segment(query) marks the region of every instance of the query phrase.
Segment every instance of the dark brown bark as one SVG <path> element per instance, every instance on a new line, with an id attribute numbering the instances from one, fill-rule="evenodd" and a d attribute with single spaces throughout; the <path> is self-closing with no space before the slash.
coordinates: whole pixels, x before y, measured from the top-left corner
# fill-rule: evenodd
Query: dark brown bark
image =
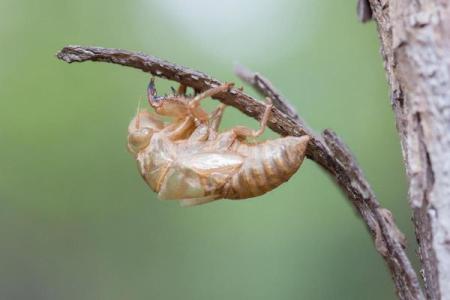
<path id="1" fill-rule="evenodd" d="M 391 99 L 401 143 L 409 184 L 409 198 L 412 209 L 427 295 L 427 299 L 450 299 L 450 3 L 446 0 L 401 0 L 391 1 L 370 0 L 373 17 L 377 24 L 382 47 L 382 54 L 389 83 L 391 87 Z"/>
<path id="2" fill-rule="evenodd" d="M 380 253 L 387 264 L 393 278 L 397 293 L 401 299 L 423 299 L 418 280 L 404 249 L 404 237 L 395 224 L 392 215 L 388 210 L 381 207 L 357 162 L 346 146 L 337 135 L 330 130 L 326 130 L 321 134 L 316 134 L 303 123 L 295 113 L 289 112 L 289 106 L 269 82 L 256 74 L 240 69 L 239 75 L 252 84 L 261 92 L 272 99 L 275 105 L 268 123 L 269 128 L 282 135 L 302 136 L 306 134 L 312 137 L 307 150 L 307 156 L 326 170 L 332 177 L 366 224 L 373 239 L 376 250 Z M 222 83 L 203 73 L 184 67 L 176 65 L 152 56 L 123 50 L 94 47 L 69 46 L 64 48 L 57 54 L 58 58 L 68 62 L 99 61 L 113 63 L 133 67 L 160 77 L 176 81 L 193 88 L 200 92 Z M 228 92 L 221 93 L 213 97 L 224 103 L 235 107 L 247 115 L 259 120 L 266 106 L 262 103 L 257 101 L 240 90 L 233 89 Z"/>

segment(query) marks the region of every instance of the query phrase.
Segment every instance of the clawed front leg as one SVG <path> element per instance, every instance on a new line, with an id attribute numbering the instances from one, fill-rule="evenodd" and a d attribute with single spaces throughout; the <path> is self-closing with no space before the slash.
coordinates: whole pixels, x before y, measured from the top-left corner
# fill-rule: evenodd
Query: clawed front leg
<path id="1" fill-rule="evenodd" d="M 191 99 L 185 96 L 187 86 L 182 84 L 179 87 L 177 91 L 173 89 L 173 94 L 166 96 L 158 96 L 155 87 L 154 78 L 151 78 L 147 90 L 148 103 L 153 107 L 158 114 L 172 117 L 176 120 L 181 120 L 187 117 L 194 118 L 207 126 L 210 117 L 204 109 L 200 105 L 200 101 L 206 98 L 225 91 L 232 87 L 233 83 L 226 83 L 216 87 L 209 89 L 204 92 L 197 95 Z M 213 128 L 217 129 L 219 123 L 221 118 L 221 112 L 219 115 L 213 114 L 214 118 L 218 121 L 213 121 Z"/>
<path id="2" fill-rule="evenodd" d="M 240 126 L 233 128 L 234 133 L 238 136 L 243 138 L 250 137 L 257 137 L 263 134 L 265 129 L 273 107 L 272 102 L 270 98 L 266 98 L 267 104 L 264 112 L 260 122 L 260 127 L 258 130 L 254 130 L 246 127 Z"/>

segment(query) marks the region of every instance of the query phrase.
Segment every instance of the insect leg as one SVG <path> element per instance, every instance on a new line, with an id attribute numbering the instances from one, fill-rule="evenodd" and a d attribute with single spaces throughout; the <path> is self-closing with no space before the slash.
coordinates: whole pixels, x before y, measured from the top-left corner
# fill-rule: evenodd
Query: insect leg
<path id="1" fill-rule="evenodd" d="M 221 120 L 225 106 L 226 105 L 220 105 L 209 117 L 209 124 L 205 123 L 195 124 L 193 118 L 190 116 L 186 118 L 184 122 L 177 126 L 172 127 L 169 137 L 173 140 L 179 139 L 178 137 L 188 138 L 189 141 L 198 141 L 215 140 L 217 136 L 217 130 Z"/>
<path id="2" fill-rule="evenodd" d="M 264 112 L 260 122 L 260 128 L 257 130 L 253 130 L 249 128 L 241 126 L 238 126 L 232 129 L 237 136 L 246 137 L 257 137 L 263 134 L 264 131 L 271 113 L 271 110 L 273 106 L 271 101 L 270 98 L 266 98 L 267 104 Z"/>
<path id="3" fill-rule="evenodd" d="M 186 85 L 180 84 L 179 88 L 178 86 L 177 94 L 180 95 L 185 95 L 186 93 L 187 86 Z"/>
<path id="4" fill-rule="evenodd" d="M 209 133 L 209 140 L 215 140 L 217 136 L 219 127 L 221 122 L 224 111 L 226 107 L 226 105 L 225 104 L 221 104 L 210 116 Z"/>
<path id="5" fill-rule="evenodd" d="M 192 115 L 194 115 L 194 116 L 202 121 L 207 121 L 208 117 L 206 113 L 200 106 L 200 101 L 208 97 L 210 97 L 218 93 L 223 92 L 231 88 L 234 84 L 232 83 L 226 83 L 219 86 L 209 89 L 204 92 L 197 95 L 189 102 L 189 107 Z"/>
<path id="6" fill-rule="evenodd" d="M 173 124 L 166 128 L 167 132 L 167 136 L 173 141 L 181 139 L 184 139 L 190 136 L 192 132 L 195 128 L 195 123 L 192 117 L 190 116 L 189 116 L 177 123 Z"/>
<path id="7" fill-rule="evenodd" d="M 205 141 L 208 139 L 209 133 L 209 128 L 207 124 L 204 124 L 202 123 L 197 126 L 188 139 L 189 142 L 192 142 Z"/>
<path id="8" fill-rule="evenodd" d="M 233 129 L 219 134 L 215 137 L 214 142 L 212 148 L 217 151 L 228 151 L 233 144 L 236 140 L 237 136 Z"/>
<path id="9" fill-rule="evenodd" d="M 203 99 L 213 96 L 218 93 L 223 92 L 231 88 L 234 84 L 235 83 L 225 83 L 221 85 L 220 86 L 214 87 L 203 92 L 195 96 L 193 100 L 190 102 L 194 105 L 199 105 L 199 102 Z"/>
<path id="10" fill-rule="evenodd" d="M 172 162 L 171 162 L 167 164 L 162 171 L 161 175 L 160 176 L 157 181 L 156 186 L 156 191 L 158 191 L 158 193 L 161 189 L 161 186 L 166 177 L 167 174 L 169 170 L 172 165 Z"/>
<path id="11" fill-rule="evenodd" d="M 210 114 L 209 119 L 209 124 L 199 124 L 189 138 L 190 141 L 195 141 L 216 140 L 218 133 L 218 128 L 220 124 L 223 114 L 226 105 L 221 104 L 214 112 Z"/>
<path id="12" fill-rule="evenodd" d="M 218 108 L 210 115 L 210 128 L 214 130 L 215 131 L 217 131 L 220 125 L 224 111 L 226 107 L 226 105 L 224 104 L 220 104 Z"/>

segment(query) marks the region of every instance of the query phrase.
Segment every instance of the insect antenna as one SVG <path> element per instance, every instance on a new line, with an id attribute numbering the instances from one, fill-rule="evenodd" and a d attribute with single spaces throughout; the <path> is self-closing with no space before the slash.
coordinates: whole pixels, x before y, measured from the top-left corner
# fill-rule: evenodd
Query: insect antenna
<path id="1" fill-rule="evenodd" d="M 137 110 L 136 115 L 135 128 L 138 129 L 139 129 L 140 119 L 140 108 L 142 100 L 142 95 L 138 102 Z"/>

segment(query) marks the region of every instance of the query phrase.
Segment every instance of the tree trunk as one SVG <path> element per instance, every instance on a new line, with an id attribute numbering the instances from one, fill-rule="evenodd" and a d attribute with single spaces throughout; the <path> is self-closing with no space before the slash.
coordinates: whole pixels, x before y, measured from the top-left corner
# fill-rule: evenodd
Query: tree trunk
<path id="1" fill-rule="evenodd" d="M 392 94 L 392 105 L 394 110 L 409 182 L 409 194 L 419 247 L 427 296 L 430 299 L 450 299 L 450 34 L 450 0 L 369 0 L 374 18 L 377 23 L 382 46 L 382 54 Z"/>

